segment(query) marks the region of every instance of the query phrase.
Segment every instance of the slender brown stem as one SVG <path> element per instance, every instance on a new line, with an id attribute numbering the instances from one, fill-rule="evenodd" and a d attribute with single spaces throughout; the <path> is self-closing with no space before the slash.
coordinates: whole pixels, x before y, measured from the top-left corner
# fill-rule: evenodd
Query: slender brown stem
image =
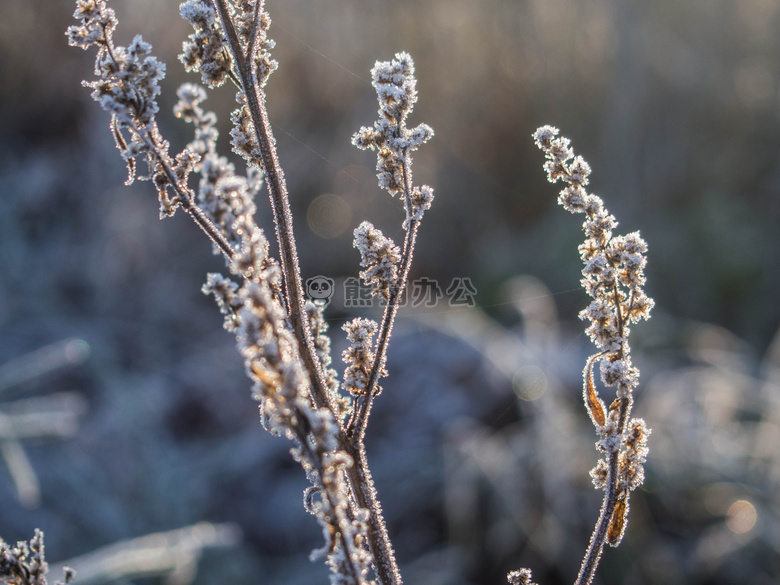
<path id="1" fill-rule="evenodd" d="M 369 524 L 368 529 L 369 545 L 374 561 L 374 566 L 378 582 L 384 585 L 402 585 L 402 580 L 395 556 L 394 550 L 385 524 L 383 512 L 368 465 L 365 448 L 361 445 L 359 448 L 344 440 L 340 446 L 350 455 L 354 463 L 347 471 L 347 475 L 357 506 L 369 511 Z"/>
<path id="2" fill-rule="evenodd" d="M 419 220 L 411 220 L 405 238 L 400 271 L 396 283 L 392 288 L 380 325 L 374 360 L 363 399 L 346 428 L 351 440 L 346 451 L 352 456 L 355 463 L 349 474 L 359 505 L 371 511 L 371 523 L 369 527 L 370 545 L 376 561 L 375 565 L 379 582 L 397 585 L 401 585 L 402 581 L 395 556 L 384 521 L 384 516 L 373 482 L 368 465 L 364 443 L 367 424 L 373 402 L 377 392 L 378 380 L 381 373 L 400 298 L 407 284 L 419 224 Z M 406 156 L 403 164 L 405 185 L 405 203 L 407 218 L 411 217 L 411 170 Z"/>
<path id="3" fill-rule="evenodd" d="M 619 479 L 620 442 L 616 442 L 609 455 L 608 466 L 608 475 L 603 502 L 599 518 L 593 532 L 576 581 L 574 585 L 590 585 L 597 569 L 610 526 L 618 501 L 619 491 L 618 487 Z M 617 429 L 613 431 L 616 436 L 622 438 L 625 432 L 626 424 L 631 407 L 631 399 L 627 396 L 619 399 Z M 620 291 L 618 281 L 615 277 L 612 287 L 617 320 L 618 336 L 623 337 L 625 324 L 624 317 L 622 313 L 619 295 Z M 601 247 L 606 257 L 607 242 Z M 618 352 L 622 356 L 623 348 Z"/>
<path id="4" fill-rule="evenodd" d="M 305 317 L 305 300 L 292 223 L 292 219 L 284 174 L 279 163 L 272 130 L 268 119 L 264 92 L 259 86 L 251 64 L 245 57 L 224 0 L 212 0 L 217 10 L 240 81 L 246 97 L 256 136 L 274 217 L 289 316 L 293 331 L 299 343 L 301 357 L 310 376 L 312 399 L 316 407 L 327 407 L 332 410 L 322 367 L 316 352 L 309 322 Z"/>
<path id="5" fill-rule="evenodd" d="M 332 410 L 322 368 L 314 347 L 310 326 L 305 311 L 304 298 L 285 180 L 279 162 L 265 104 L 265 94 L 256 82 L 256 77 L 243 53 L 224 0 L 212 0 L 220 18 L 234 62 L 237 74 L 246 97 L 255 132 L 275 220 L 277 239 L 291 325 L 299 343 L 301 357 L 310 376 L 313 404 L 318 407 L 327 407 Z M 377 578 L 382 585 L 402 585 L 392 546 L 388 537 L 381 509 L 375 493 L 364 455 L 364 450 L 347 441 L 344 432 L 339 432 L 340 447 L 352 457 L 354 464 L 347 472 L 351 493 L 357 505 L 369 511 L 369 545 L 374 558 Z"/>
<path id="6" fill-rule="evenodd" d="M 618 500 L 619 492 L 618 488 L 619 458 L 620 452 L 619 445 L 609 454 L 608 471 L 608 481 L 599 519 L 592 535 L 576 581 L 574 585 L 589 585 L 594 577 L 603 549 L 609 528 Z M 622 398 L 620 401 L 618 419 L 618 430 L 617 435 L 622 436 L 625 430 L 626 423 L 631 405 L 630 398 Z"/>
<path id="7" fill-rule="evenodd" d="M 592 535 L 576 581 L 574 585 L 590 585 L 599 563 L 605 541 L 608 528 L 612 518 L 617 501 L 617 483 L 616 478 L 619 452 L 610 453 L 609 466 L 609 480 L 603 502 L 599 519 Z"/>
<path id="8" fill-rule="evenodd" d="M 376 561 L 375 566 L 380 582 L 401 585 L 402 581 L 395 556 L 384 521 L 383 512 L 374 487 L 367 460 L 364 442 L 367 424 L 373 402 L 377 392 L 378 380 L 381 372 L 400 299 L 407 284 L 419 222 L 418 220 L 411 220 L 405 238 L 400 271 L 396 284 L 392 288 L 380 325 L 374 360 L 363 400 L 354 412 L 347 427 L 350 440 L 347 451 L 356 463 L 349 473 L 352 485 L 356 487 L 355 494 L 360 506 L 371 511 L 371 524 L 369 528 L 370 543 Z M 411 217 L 411 170 L 406 156 L 403 165 L 405 186 L 404 195 L 407 218 Z"/>
<path id="9" fill-rule="evenodd" d="M 398 307 L 398 303 L 406 287 L 419 225 L 419 220 L 413 218 L 409 223 L 404 242 L 402 254 L 401 266 L 396 283 L 392 288 L 379 329 L 374 360 L 362 401 L 356 410 L 347 427 L 347 431 L 356 446 L 361 446 L 363 442 L 373 401 L 377 394 L 378 380 L 382 371 L 388 345 Z M 404 179 L 404 201 L 407 219 L 412 217 L 411 194 L 412 190 L 411 169 L 408 154 L 405 151 L 402 164 Z"/>

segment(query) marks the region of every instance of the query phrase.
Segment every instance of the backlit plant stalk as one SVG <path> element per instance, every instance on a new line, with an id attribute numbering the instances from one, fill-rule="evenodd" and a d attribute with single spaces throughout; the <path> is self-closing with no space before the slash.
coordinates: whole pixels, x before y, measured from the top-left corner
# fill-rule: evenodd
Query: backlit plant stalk
<path id="1" fill-rule="evenodd" d="M 618 546 L 625 531 L 629 506 L 629 494 L 643 483 L 649 430 L 642 419 L 629 419 L 633 401 L 633 392 L 639 382 L 639 371 L 632 365 L 628 340 L 630 324 L 649 317 L 654 303 L 644 292 L 647 244 L 636 231 L 620 237 L 612 234 L 618 222 L 605 208 L 601 198 L 586 191 L 591 168 L 582 157 L 574 155 L 567 138 L 558 137 L 558 128 L 543 126 L 532 135 L 536 144 L 545 154 L 547 160 L 544 166 L 550 182 L 562 181 L 566 185 L 559 195 L 558 203 L 572 213 L 584 213 L 586 218 L 583 224 L 586 240 L 578 248 L 584 264 L 582 286 L 593 300 L 580 314 L 580 318 L 589 322 L 586 332 L 599 350 L 587 360 L 583 373 L 583 399 L 598 436 L 597 449 L 605 455 L 591 472 L 594 485 L 605 492 L 599 518 L 592 534 L 576 583 L 582 585 L 592 582 L 605 542 L 614 547 Z M 594 376 L 595 365 L 599 365 L 602 386 L 615 388 L 615 398 L 608 408 L 599 396 Z M 511 585 L 531 585 L 531 572 L 525 569 L 508 574 Z"/>
<path id="2" fill-rule="evenodd" d="M 352 140 L 357 147 L 377 149 L 379 185 L 404 200 L 406 235 L 402 251 L 366 221 L 355 232 L 355 245 L 361 253 L 362 277 L 387 303 L 381 324 L 359 318 L 344 326 L 352 346 L 343 354 L 348 366 L 342 388 L 331 365 L 330 346 L 321 306 L 305 301 L 287 190 L 267 113 L 264 86 L 277 65 L 269 54 L 275 43 L 266 37 L 270 21 L 262 0 L 186 0 L 179 9 L 195 30 L 184 44 L 180 59 L 188 71 L 200 72 L 203 85 L 213 89 L 230 80 L 236 87 L 238 107 L 232 115 L 231 146 L 249 164 L 246 176 L 237 175 L 233 164 L 216 153 L 216 116 L 201 107 L 208 94 L 204 88 L 190 83 L 179 88 L 175 115 L 194 126 L 195 136 L 183 151 L 172 158 L 154 120 L 165 66 L 150 54 L 152 48 L 137 35 L 128 48 L 115 45 L 112 36 L 118 22 L 105 0 L 77 0 L 74 17 L 81 22 L 68 30 L 69 43 L 77 47 L 97 49 L 96 81 L 85 83 L 101 106 L 112 114 L 111 127 L 117 146 L 128 167 L 128 184 L 137 177 L 137 158 L 146 162 L 148 173 L 137 178 L 152 180 L 159 194 L 161 217 L 170 216 L 181 206 L 204 231 L 226 260 L 231 277 L 210 273 L 203 291 L 214 296 L 225 318 L 224 327 L 235 334 L 267 430 L 293 441 L 292 456 L 301 463 L 312 486 L 305 491 L 304 506 L 322 525 L 325 545 L 311 555 L 328 559 L 332 583 L 400 585 L 401 579 L 366 459 L 364 436 L 372 401 L 379 391 L 378 378 L 386 374 L 385 355 L 400 297 L 406 285 L 419 222 L 434 196 L 431 187 L 413 187 L 410 154 L 434 134 L 426 124 L 409 131 L 405 122 L 417 98 L 413 61 L 403 52 L 390 62 L 378 62 L 372 73 L 379 100 L 379 119 L 372 128 L 362 128 Z M 269 243 L 254 219 L 254 195 L 266 185 L 275 222 L 279 261 L 271 257 Z M 189 185 L 192 175 L 199 175 L 197 191 Z"/>

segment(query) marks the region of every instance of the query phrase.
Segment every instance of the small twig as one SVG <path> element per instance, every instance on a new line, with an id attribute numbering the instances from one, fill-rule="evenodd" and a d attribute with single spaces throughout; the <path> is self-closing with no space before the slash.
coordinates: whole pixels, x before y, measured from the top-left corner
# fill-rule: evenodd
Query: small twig
<path id="1" fill-rule="evenodd" d="M 405 238 L 400 273 L 397 285 L 391 290 L 391 294 L 385 309 L 379 329 L 374 361 L 371 370 L 365 393 L 357 411 L 348 425 L 348 433 L 356 446 L 362 445 L 364 438 L 373 401 L 377 393 L 378 382 L 386 354 L 395 319 L 399 306 L 398 302 L 402 295 L 407 283 L 419 222 L 413 219 Z"/>
<path id="2" fill-rule="evenodd" d="M 194 201 L 191 190 L 185 185 L 180 185 L 176 176 L 165 157 L 161 156 L 158 145 L 154 139 L 149 129 L 143 128 L 144 132 L 138 134 L 146 140 L 165 172 L 166 176 L 175 192 L 182 208 L 195 222 L 224 255 L 230 261 L 235 253 L 223 233 L 205 214 Z"/>
<path id="3" fill-rule="evenodd" d="M 398 303 L 407 285 L 417 233 L 420 222 L 415 219 L 411 219 L 404 241 L 401 264 L 401 268 L 396 284 L 392 287 L 390 296 L 379 328 L 374 359 L 363 399 L 348 425 L 348 432 L 357 448 L 362 446 L 373 401 L 376 396 L 379 377 L 386 358 L 386 354 L 396 315 L 399 307 Z M 407 152 L 402 163 L 404 179 L 404 202 L 407 218 L 412 218 L 411 192 L 413 188 L 411 182 L 411 169 Z"/>
<path id="4" fill-rule="evenodd" d="M 619 449 L 616 448 L 609 456 L 608 468 L 609 472 L 608 480 L 600 514 L 581 565 L 575 585 L 589 585 L 592 581 L 599 563 L 608 532 L 616 507 L 619 493 L 618 489 Z M 629 408 L 628 399 L 620 401 L 619 422 L 620 436 L 624 433 Z"/>

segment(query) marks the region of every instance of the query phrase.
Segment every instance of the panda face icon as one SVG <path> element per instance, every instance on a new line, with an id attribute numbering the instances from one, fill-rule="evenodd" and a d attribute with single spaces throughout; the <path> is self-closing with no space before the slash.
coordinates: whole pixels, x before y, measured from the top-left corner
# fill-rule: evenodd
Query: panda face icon
<path id="1" fill-rule="evenodd" d="M 329 303 L 334 291 L 334 287 L 335 283 L 333 279 L 322 276 L 316 276 L 306 280 L 306 289 L 307 295 L 311 300 L 320 301 L 324 301 L 325 305 Z"/>

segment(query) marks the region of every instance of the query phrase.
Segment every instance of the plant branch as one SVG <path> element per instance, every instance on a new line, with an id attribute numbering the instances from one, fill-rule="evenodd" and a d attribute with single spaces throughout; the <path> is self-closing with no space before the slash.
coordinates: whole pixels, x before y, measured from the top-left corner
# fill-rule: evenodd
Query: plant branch
<path id="1" fill-rule="evenodd" d="M 617 444 L 615 448 L 609 455 L 608 470 L 609 474 L 600 515 L 595 527 L 580 569 L 575 585 L 590 585 L 597 569 L 613 516 L 617 505 L 619 493 L 618 483 L 620 450 Z M 621 437 L 625 431 L 626 423 L 630 409 L 630 401 L 627 397 L 620 400 L 618 420 L 618 428 L 615 434 Z"/>
<path id="2" fill-rule="evenodd" d="M 372 405 L 377 393 L 378 382 L 386 356 L 387 349 L 398 308 L 398 303 L 406 287 L 420 221 L 412 218 L 405 236 L 401 262 L 401 268 L 396 284 L 392 287 L 379 329 L 374 360 L 362 401 L 354 413 L 347 427 L 347 431 L 356 447 L 362 447 Z M 407 151 L 402 162 L 404 181 L 404 202 L 407 218 L 412 217 L 411 193 L 412 191 L 410 162 Z"/>
<path id="3" fill-rule="evenodd" d="M 179 185 L 178 180 L 173 170 L 159 151 L 159 146 L 154 139 L 151 133 L 147 130 L 142 134 L 151 147 L 158 161 L 164 170 L 169 181 L 176 194 L 182 208 L 230 261 L 233 257 L 234 251 L 220 229 L 213 223 L 193 200 L 191 192 L 184 186 Z"/>
<path id="4" fill-rule="evenodd" d="M 236 72 L 245 93 L 255 132 L 274 217 L 289 318 L 295 335 L 300 345 L 300 354 L 310 376 L 312 401 L 318 407 L 327 407 L 333 410 L 328 394 L 322 366 L 317 356 L 309 323 L 305 316 L 305 300 L 292 223 L 292 219 L 284 174 L 279 163 L 273 135 L 265 105 L 265 94 L 259 86 L 251 64 L 245 57 L 224 0 L 212 0 L 219 15 L 236 68 Z M 253 33 L 252 46 L 256 43 L 257 34 Z"/>
<path id="5" fill-rule="evenodd" d="M 277 238 L 291 324 L 300 346 L 300 354 L 310 377 L 312 391 L 311 396 L 315 406 L 333 409 L 330 403 L 321 365 L 316 353 L 308 320 L 304 319 L 305 313 L 304 297 L 297 256 L 284 174 L 279 166 L 275 143 L 265 107 L 265 95 L 257 83 L 241 49 L 224 0 L 212 0 L 218 12 L 236 67 L 236 71 L 244 90 L 255 131 L 275 220 Z M 346 440 L 343 430 L 339 430 L 339 446 L 352 457 L 355 464 L 347 470 L 346 474 L 352 496 L 358 507 L 369 510 L 369 545 L 375 560 L 375 568 L 379 582 L 383 585 L 401 585 L 401 580 L 392 546 L 386 530 L 381 508 L 376 495 L 363 450 Z"/>
<path id="6" fill-rule="evenodd" d="M 347 469 L 347 475 L 353 495 L 358 506 L 369 511 L 369 525 L 368 529 L 369 545 L 375 561 L 374 565 L 378 581 L 383 585 L 402 585 L 402 580 L 395 556 L 394 550 L 385 524 L 383 512 L 368 465 L 365 448 L 358 448 L 348 441 L 344 440 L 340 446 L 353 458 L 354 465 Z"/>

